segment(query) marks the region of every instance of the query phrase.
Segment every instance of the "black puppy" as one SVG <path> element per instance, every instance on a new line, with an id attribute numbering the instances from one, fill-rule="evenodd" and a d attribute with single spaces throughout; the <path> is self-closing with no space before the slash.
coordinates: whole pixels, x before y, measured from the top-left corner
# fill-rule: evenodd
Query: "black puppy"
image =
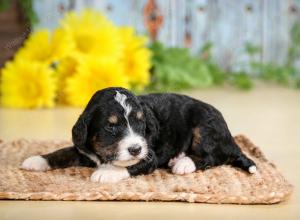
<path id="1" fill-rule="evenodd" d="M 199 169 L 203 170 L 217 165 L 228 164 L 240 168 L 250 173 L 256 172 L 256 167 L 253 161 L 245 156 L 235 142 L 220 112 L 210 105 L 187 96 L 174 94 L 153 94 L 136 96 L 124 88 L 107 88 L 97 92 L 92 98 L 72 129 L 72 136 L 74 145 L 45 155 L 28 157 L 22 164 L 21 169 L 44 171 L 49 169 L 62 168 L 73 166 L 79 166 L 98 167 L 91 177 L 93 182 L 116 182 L 122 179 L 137 175 L 151 173 L 157 168 L 170 166 L 174 174 L 187 174 Z"/>

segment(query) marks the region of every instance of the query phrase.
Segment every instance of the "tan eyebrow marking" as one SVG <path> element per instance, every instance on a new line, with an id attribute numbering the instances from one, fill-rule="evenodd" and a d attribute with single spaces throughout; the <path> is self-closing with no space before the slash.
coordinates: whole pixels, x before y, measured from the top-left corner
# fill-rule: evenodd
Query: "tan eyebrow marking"
<path id="1" fill-rule="evenodd" d="M 113 124 L 116 124 L 118 121 L 118 119 L 116 115 L 111 115 L 108 119 L 109 122 Z"/>
<path id="2" fill-rule="evenodd" d="M 138 111 L 136 115 L 138 119 L 141 119 L 143 116 L 143 112 L 139 111 Z"/>
<path id="3" fill-rule="evenodd" d="M 192 131 L 193 135 L 192 144 L 192 149 L 195 150 L 197 148 L 201 141 L 201 136 L 200 129 L 199 127 L 195 127 L 195 129 L 194 127 Z"/>

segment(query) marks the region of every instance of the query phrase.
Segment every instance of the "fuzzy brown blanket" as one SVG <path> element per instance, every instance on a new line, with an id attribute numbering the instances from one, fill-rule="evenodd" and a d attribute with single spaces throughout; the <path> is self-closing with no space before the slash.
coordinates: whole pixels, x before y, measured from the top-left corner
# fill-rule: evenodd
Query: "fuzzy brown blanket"
<path id="1" fill-rule="evenodd" d="M 42 154 L 50 152 L 70 144 L 68 141 L 31 141 L 22 139 L 9 142 L 0 141 L 0 199 L 50 200 L 112 200 L 177 201 L 212 203 L 257 204 L 271 204 L 280 202 L 286 200 L 292 192 L 292 186 L 277 169 L 275 165 L 267 160 L 258 147 L 254 146 L 244 135 L 238 135 L 235 139 L 244 152 L 256 162 L 258 170 L 256 174 L 251 175 L 241 170 L 227 166 L 222 166 L 186 175 L 174 175 L 166 170 L 157 170 L 152 174 L 123 180 L 116 184 L 107 184 L 93 183 L 89 179 L 93 169 L 81 167 L 54 170 L 45 172 L 36 172 L 21 170 L 19 168 L 20 163 L 26 158 L 32 155 Z"/>

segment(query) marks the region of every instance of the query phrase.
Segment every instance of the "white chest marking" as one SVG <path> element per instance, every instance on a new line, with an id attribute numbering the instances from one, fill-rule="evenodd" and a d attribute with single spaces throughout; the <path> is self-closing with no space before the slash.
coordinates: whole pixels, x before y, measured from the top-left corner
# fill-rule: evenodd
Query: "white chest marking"
<path id="1" fill-rule="evenodd" d="M 77 148 L 80 153 L 86 156 L 91 160 L 97 164 L 97 166 L 98 168 L 101 164 L 100 160 L 98 159 L 96 155 L 92 154 L 89 154 L 78 148 Z"/>

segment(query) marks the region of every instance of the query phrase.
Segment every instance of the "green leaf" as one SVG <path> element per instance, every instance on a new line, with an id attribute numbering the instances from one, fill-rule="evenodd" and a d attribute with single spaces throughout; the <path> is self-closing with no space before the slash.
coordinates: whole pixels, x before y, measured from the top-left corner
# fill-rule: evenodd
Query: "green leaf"
<path id="1" fill-rule="evenodd" d="M 153 53 L 152 62 L 153 62 L 152 75 L 152 83 L 149 88 L 166 91 L 164 90 L 179 90 L 191 88 L 196 87 L 205 87 L 209 86 L 213 84 L 213 79 L 210 73 L 207 65 L 199 59 L 195 57 L 190 55 L 188 49 L 182 48 L 165 48 L 162 44 L 158 42 L 154 42 L 150 47 Z"/>
<path id="2" fill-rule="evenodd" d="M 248 74 L 241 72 L 240 73 L 234 74 L 232 74 L 233 80 L 232 78 L 233 85 L 239 88 L 244 90 L 248 90 L 252 88 L 253 87 L 253 83 L 250 78 Z"/>
<path id="3" fill-rule="evenodd" d="M 19 4 L 24 14 L 26 19 L 30 24 L 31 25 L 33 25 L 37 23 L 38 22 L 38 18 L 36 13 L 35 12 L 33 8 L 33 0 L 18 0 L 18 4 Z"/>
<path id="4" fill-rule="evenodd" d="M 10 0 L 0 0 L 0 12 L 7 10 L 10 6 Z"/>

